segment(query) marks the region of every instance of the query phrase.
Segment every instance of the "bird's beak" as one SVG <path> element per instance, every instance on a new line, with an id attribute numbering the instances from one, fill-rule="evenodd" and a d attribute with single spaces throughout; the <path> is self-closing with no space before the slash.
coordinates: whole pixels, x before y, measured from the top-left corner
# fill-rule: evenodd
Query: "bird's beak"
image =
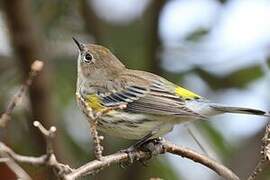
<path id="1" fill-rule="evenodd" d="M 72 38 L 73 40 L 77 46 L 80 51 L 83 51 L 84 47 L 84 45 L 85 44 L 81 43 L 73 37 Z"/>

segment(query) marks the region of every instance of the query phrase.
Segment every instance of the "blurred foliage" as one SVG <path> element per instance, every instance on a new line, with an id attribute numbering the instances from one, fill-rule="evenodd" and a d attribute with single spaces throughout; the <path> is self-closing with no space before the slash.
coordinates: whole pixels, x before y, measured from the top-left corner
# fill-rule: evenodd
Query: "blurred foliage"
<path id="1" fill-rule="evenodd" d="M 209 30 L 202 28 L 197 29 L 195 32 L 192 33 L 188 36 L 186 38 L 187 41 L 197 41 L 201 39 L 203 37 L 209 33 Z"/>
<path id="2" fill-rule="evenodd" d="M 64 110 L 65 106 L 69 105 L 70 101 L 75 99 L 74 95 L 75 91 L 74 87 L 76 86 L 76 78 L 77 74 L 76 69 L 76 60 L 72 59 L 71 58 L 71 57 L 64 56 L 62 57 L 57 57 L 57 59 L 55 59 L 55 67 L 57 67 L 57 69 L 55 72 L 54 82 L 53 86 L 55 89 L 56 94 L 56 98 L 63 108 L 62 110 Z"/>
<path id="3" fill-rule="evenodd" d="M 103 28 L 104 37 L 103 35 L 104 40 L 103 44 L 106 44 L 109 49 L 111 49 L 114 54 L 119 57 L 124 64 L 131 68 L 135 68 L 140 69 L 149 70 L 148 68 L 151 62 L 147 59 L 146 48 L 147 50 L 147 41 L 146 43 L 147 38 L 143 35 L 139 36 L 136 36 L 136 34 L 144 34 L 144 28 L 143 30 L 144 24 L 145 24 L 149 23 L 145 20 L 141 20 L 133 23 L 127 26 L 123 26 L 121 27 L 104 23 L 103 24 L 104 30 Z M 125 40 L 129 39 L 129 41 L 128 42 Z"/>
<path id="4" fill-rule="evenodd" d="M 204 122 L 200 122 L 199 125 L 197 125 L 198 128 L 199 126 L 205 136 L 206 135 L 207 138 L 211 139 L 211 143 L 212 143 L 216 151 L 224 160 L 229 158 L 232 154 L 234 149 L 233 148 L 223 137 L 221 133 L 215 129 L 211 123 Z"/>
<path id="5" fill-rule="evenodd" d="M 228 88 L 244 88 L 251 83 L 259 78 L 264 74 L 260 66 L 252 66 L 254 67 L 249 67 L 241 69 L 238 70 L 223 77 L 211 74 L 211 73 L 199 68 L 194 69 L 197 74 L 204 80 L 205 80 L 210 87 L 214 90 L 216 90 Z"/>
<path id="6" fill-rule="evenodd" d="M 33 10 L 35 14 L 39 17 L 42 22 L 43 27 L 43 32 L 45 32 L 47 34 L 53 33 L 54 29 L 60 25 L 62 24 L 63 20 L 65 20 L 68 15 L 73 11 L 73 4 L 71 1 L 63 0 L 50 0 L 46 1 L 38 0 L 32 0 L 33 2 Z"/>

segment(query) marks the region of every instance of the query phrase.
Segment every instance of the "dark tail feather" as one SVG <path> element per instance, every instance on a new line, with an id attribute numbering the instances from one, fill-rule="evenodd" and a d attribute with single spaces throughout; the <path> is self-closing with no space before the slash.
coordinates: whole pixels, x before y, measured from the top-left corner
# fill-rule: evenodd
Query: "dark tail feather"
<path id="1" fill-rule="evenodd" d="M 266 112 L 261 110 L 249 108 L 237 107 L 226 106 L 220 105 L 212 105 L 211 107 L 218 111 L 226 113 L 236 113 L 245 114 L 258 115 L 263 116 L 270 117 L 270 113 L 268 112 Z"/>

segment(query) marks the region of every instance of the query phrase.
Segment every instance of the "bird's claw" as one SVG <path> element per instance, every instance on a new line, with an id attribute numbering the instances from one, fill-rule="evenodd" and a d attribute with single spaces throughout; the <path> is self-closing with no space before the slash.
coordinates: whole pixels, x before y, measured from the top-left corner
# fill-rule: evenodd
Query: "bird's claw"
<path id="1" fill-rule="evenodd" d="M 131 152 L 134 152 L 136 149 L 136 147 L 132 145 L 131 147 L 130 145 L 130 147 L 126 149 L 120 150 L 120 153 L 125 153 L 129 156 L 128 157 L 129 160 L 125 162 L 121 162 L 120 165 L 120 167 L 125 168 L 133 163 L 135 159 L 135 154 Z"/>
<path id="2" fill-rule="evenodd" d="M 139 150 L 149 153 L 149 155 L 148 157 L 144 159 L 140 159 L 140 161 L 144 166 L 148 165 L 145 163 L 153 157 L 151 156 L 156 154 L 156 145 L 161 143 L 161 142 L 163 139 L 159 137 L 160 138 L 152 139 L 146 142 L 139 146 L 133 145 L 126 149 L 122 150 L 119 151 L 122 153 L 127 153 L 128 155 L 129 161 L 126 163 L 120 163 L 121 168 L 122 167 L 126 167 L 133 163 L 136 159 L 136 154 L 132 152 Z"/>

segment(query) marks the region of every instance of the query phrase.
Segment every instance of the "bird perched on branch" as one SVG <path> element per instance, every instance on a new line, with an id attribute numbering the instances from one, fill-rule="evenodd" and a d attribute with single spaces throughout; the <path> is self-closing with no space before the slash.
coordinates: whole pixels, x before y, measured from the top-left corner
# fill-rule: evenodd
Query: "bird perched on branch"
<path id="1" fill-rule="evenodd" d="M 137 145 L 141 145 L 147 141 L 164 135 L 172 130 L 174 125 L 193 120 L 206 119 L 214 115 L 226 113 L 237 113 L 266 116 L 270 116 L 268 112 L 256 109 L 239 107 L 235 107 L 214 103 L 159 76 L 148 72 L 129 69 L 122 64 L 117 57 L 112 54 L 108 49 L 99 45 L 79 43 L 74 37 L 73 39 L 79 49 L 78 64 L 77 91 L 91 109 L 95 112 L 99 112 L 108 109 L 112 109 L 98 119 L 97 124 L 98 130 L 110 135 L 128 139 L 135 139 L 139 140 Z M 112 108 L 121 106 L 125 108 Z M 82 110 L 86 107 L 81 106 Z"/>

